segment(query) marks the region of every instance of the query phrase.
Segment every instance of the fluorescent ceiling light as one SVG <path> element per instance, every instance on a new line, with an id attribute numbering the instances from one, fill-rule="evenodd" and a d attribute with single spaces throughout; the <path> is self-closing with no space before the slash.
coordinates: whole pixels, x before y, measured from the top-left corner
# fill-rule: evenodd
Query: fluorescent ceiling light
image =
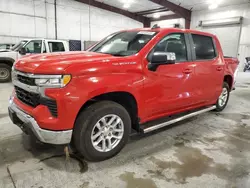
<path id="1" fill-rule="evenodd" d="M 131 4 L 127 3 L 122 6 L 127 9 L 128 7 L 129 9 L 130 5 Z"/>
<path id="2" fill-rule="evenodd" d="M 160 18 L 160 14 L 154 14 L 153 17 L 156 18 Z"/>
<path id="3" fill-rule="evenodd" d="M 211 9 L 209 10 L 216 9 L 218 6 L 218 4 L 211 4 L 211 6 L 210 4 L 208 8 Z"/>

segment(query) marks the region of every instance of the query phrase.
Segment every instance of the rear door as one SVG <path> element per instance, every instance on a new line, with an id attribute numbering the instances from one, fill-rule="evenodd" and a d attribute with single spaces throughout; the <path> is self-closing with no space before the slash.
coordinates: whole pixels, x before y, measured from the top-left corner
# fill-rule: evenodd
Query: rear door
<path id="1" fill-rule="evenodd" d="M 190 34 L 190 38 L 192 46 L 192 53 L 195 64 L 196 87 L 197 101 L 202 104 L 207 104 L 216 101 L 221 91 L 223 81 L 225 64 L 223 59 L 222 54 L 217 51 L 217 47 L 220 48 L 219 42 L 212 37 L 193 33 L 194 34 Z"/>
<path id="2" fill-rule="evenodd" d="M 50 53 L 51 52 L 64 52 L 65 50 L 64 43 L 59 41 L 58 42 L 56 41 L 48 41 L 48 45 Z"/>
<path id="3" fill-rule="evenodd" d="M 147 117 L 154 117 L 159 116 L 170 113 L 169 114 L 181 111 L 186 108 L 192 107 L 195 104 L 194 87 L 195 76 L 194 71 L 194 64 L 191 60 L 191 54 L 190 45 L 188 37 L 188 34 L 182 33 L 171 33 L 162 38 L 155 46 L 151 52 L 146 60 L 146 64 L 150 63 L 150 56 L 155 52 L 172 52 L 176 54 L 176 63 L 163 65 L 158 66 L 156 70 L 148 70 L 144 73 L 146 74 L 145 81 L 145 92 L 144 94 L 147 107 Z"/>

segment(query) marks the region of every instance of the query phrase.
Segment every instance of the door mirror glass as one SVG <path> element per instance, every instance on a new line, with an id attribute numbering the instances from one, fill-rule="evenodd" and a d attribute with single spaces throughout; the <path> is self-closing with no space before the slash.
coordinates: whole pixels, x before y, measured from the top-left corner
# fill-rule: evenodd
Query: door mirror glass
<path id="1" fill-rule="evenodd" d="M 167 64 L 175 64 L 176 58 L 176 57 L 175 53 L 165 52 L 154 52 L 152 56 L 151 61 L 151 62 L 149 63 L 158 65 Z"/>
<path id="2" fill-rule="evenodd" d="M 20 47 L 19 53 L 22 55 L 26 55 L 26 53 L 27 53 L 25 48 L 23 46 L 21 49 Z"/>

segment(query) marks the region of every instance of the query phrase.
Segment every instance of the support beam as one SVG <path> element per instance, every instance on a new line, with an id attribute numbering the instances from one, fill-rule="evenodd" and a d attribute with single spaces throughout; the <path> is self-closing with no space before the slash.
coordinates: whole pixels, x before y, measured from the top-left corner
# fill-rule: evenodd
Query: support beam
<path id="1" fill-rule="evenodd" d="M 105 10 L 119 14 L 123 15 L 124 16 L 128 17 L 132 19 L 140 22 L 143 23 L 144 27 L 147 26 L 148 26 L 148 22 L 150 22 L 150 19 L 146 17 L 139 15 L 136 14 L 119 8 L 113 6 L 100 2 L 93 0 L 75 0 L 77 1 L 92 6 Z"/>
<path id="2" fill-rule="evenodd" d="M 160 8 L 148 10 L 144 11 L 136 12 L 136 14 L 141 15 L 146 15 L 156 13 L 162 12 L 166 12 L 170 10 L 164 7 L 162 8 Z"/>
<path id="3" fill-rule="evenodd" d="M 186 22 L 185 27 L 187 29 L 191 28 L 190 27 L 191 17 L 191 11 L 180 6 L 168 1 L 169 0 L 148 0 L 154 3 L 162 6 L 169 9 L 170 10 L 182 18 L 184 18 Z"/>

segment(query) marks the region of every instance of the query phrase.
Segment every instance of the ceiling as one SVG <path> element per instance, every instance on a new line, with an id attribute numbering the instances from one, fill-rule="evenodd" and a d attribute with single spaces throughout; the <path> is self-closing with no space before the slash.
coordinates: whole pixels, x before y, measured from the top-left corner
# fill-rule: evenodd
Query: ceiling
<path id="1" fill-rule="evenodd" d="M 174 12 L 173 12 L 169 10 L 162 10 L 162 6 L 152 2 L 149 0 L 95 0 L 97 1 L 115 7 L 132 12 L 138 14 L 142 16 L 148 17 L 152 19 L 158 19 L 155 17 L 157 13 L 158 18 L 161 17 L 169 15 L 174 15 Z M 192 11 L 197 10 L 207 10 L 209 6 L 210 5 L 214 3 L 218 4 L 219 7 L 223 7 L 231 5 L 235 5 L 239 4 L 250 3 L 250 0 L 168 0 L 168 1 L 187 9 Z M 129 5 L 127 6 L 124 5 Z"/>
<path id="2" fill-rule="evenodd" d="M 232 5 L 242 4 L 246 3 L 250 3 L 250 0 L 167 0 L 169 1 L 176 4 L 181 4 L 179 5 L 187 9 L 198 10 L 203 10 L 208 9 L 209 4 L 214 3 L 218 3 L 218 6 L 221 7 Z"/>

